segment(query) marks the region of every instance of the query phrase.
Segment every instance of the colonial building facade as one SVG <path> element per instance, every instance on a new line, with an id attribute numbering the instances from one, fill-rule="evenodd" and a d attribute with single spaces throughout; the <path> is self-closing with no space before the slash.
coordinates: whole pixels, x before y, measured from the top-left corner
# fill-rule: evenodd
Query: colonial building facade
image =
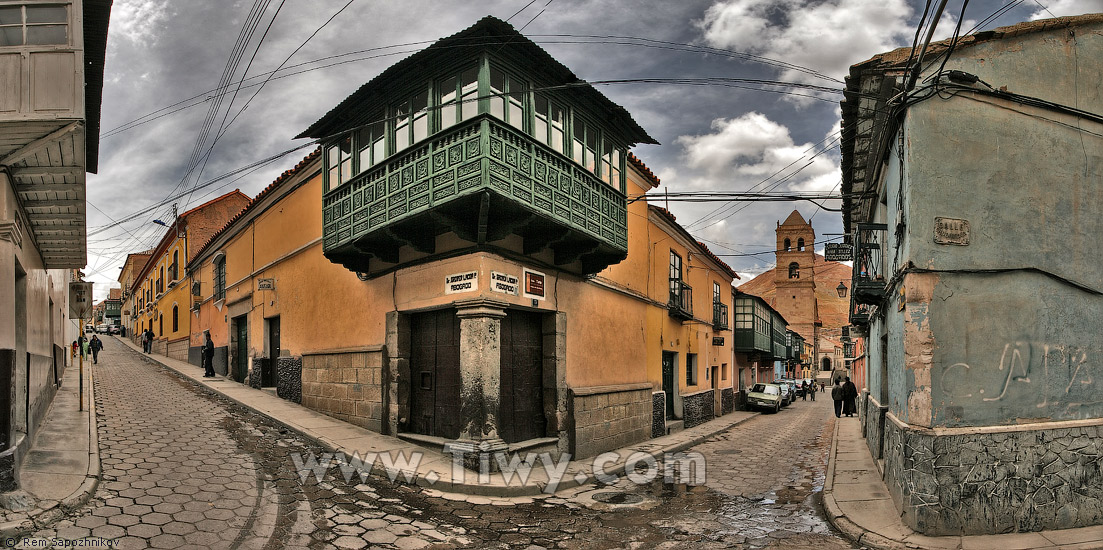
<path id="1" fill-rule="evenodd" d="M 189 257 L 233 216 L 239 212 L 249 201 L 247 196 L 236 190 L 191 209 L 178 216 L 168 228 L 142 268 L 134 277 L 130 292 L 134 297 L 135 309 L 131 311 L 131 324 L 128 328 L 132 338 L 138 339 L 144 330 L 152 330 L 154 336 L 153 351 L 185 362 L 190 356 L 198 357 L 200 348 L 190 345 L 190 312 L 199 293 L 188 284 L 186 269 Z"/>
<path id="2" fill-rule="evenodd" d="M 66 363 L 66 346 L 75 333 L 67 334 L 69 269 L 84 267 L 86 260 L 85 173 L 97 171 L 99 114 L 110 0 L 44 1 L 5 2 L 3 6 L 3 39 L 0 43 L 0 491 L 14 488 L 14 473 L 52 400 Z"/>
<path id="3" fill-rule="evenodd" d="M 208 329 L 219 351 L 215 369 L 254 387 L 274 387 L 278 395 L 348 422 L 431 446 L 470 451 L 538 449 L 589 456 L 709 420 L 735 407 L 735 385 L 730 317 L 733 271 L 679 226 L 671 214 L 640 199 L 660 182 L 627 147 L 652 140 L 621 108 L 578 80 L 564 67 L 502 21 L 488 18 L 392 67 L 357 91 L 303 134 L 321 139 L 322 147 L 277 179 L 199 250 L 188 266 L 199 295 L 190 334 L 194 346 Z"/>
<path id="4" fill-rule="evenodd" d="M 842 159 L 845 223 L 855 245 L 852 321 L 867 335 L 868 394 L 864 400 L 865 435 L 873 457 L 883 460 L 884 478 L 904 520 L 912 529 L 929 534 L 975 534 L 1072 528 L 1103 523 L 1103 475 L 1099 442 L 1103 411 L 1097 381 L 1103 373 L 1103 268 L 1096 253 L 1103 229 L 1102 101 L 1097 83 L 1103 81 L 1103 13 L 1030 22 L 932 45 L 925 57 L 934 61 L 919 71 L 906 66 L 910 48 L 885 53 L 851 67 L 843 109 Z"/>

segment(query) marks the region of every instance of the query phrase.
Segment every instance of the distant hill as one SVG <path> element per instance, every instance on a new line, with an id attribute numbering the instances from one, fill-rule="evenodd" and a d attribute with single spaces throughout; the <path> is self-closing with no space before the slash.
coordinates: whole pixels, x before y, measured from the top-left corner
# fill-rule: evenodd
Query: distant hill
<path id="1" fill-rule="evenodd" d="M 848 315 L 850 300 L 849 291 L 846 298 L 839 298 L 836 288 L 841 280 L 849 289 L 851 282 L 851 267 L 839 262 L 827 261 L 822 255 L 814 254 L 814 268 L 818 309 L 825 336 L 837 340 L 841 327 L 849 324 Z M 775 270 L 771 269 L 737 287 L 740 291 L 763 298 L 772 306 L 776 305 Z"/>

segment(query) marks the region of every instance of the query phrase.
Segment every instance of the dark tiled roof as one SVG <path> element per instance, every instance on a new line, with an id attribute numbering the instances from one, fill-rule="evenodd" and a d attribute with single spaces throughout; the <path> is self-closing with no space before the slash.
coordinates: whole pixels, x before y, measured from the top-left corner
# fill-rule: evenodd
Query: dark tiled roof
<path id="1" fill-rule="evenodd" d="M 637 157 L 632 152 L 628 152 L 628 159 L 630 163 L 638 169 L 645 178 L 645 179 L 654 189 L 660 186 L 660 179 Z"/>
<path id="2" fill-rule="evenodd" d="M 380 105 L 386 105 L 395 83 L 406 82 L 432 65 L 456 62 L 471 58 L 474 53 L 489 51 L 501 57 L 510 59 L 547 80 L 552 85 L 583 83 L 576 75 L 541 48 L 504 21 L 488 16 L 469 27 L 449 37 L 441 39 L 424 49 L 393 65 L 365 84 L 296 137 L 320 139 L 347 131 L 370 121 L 367 117 L 378 111 Z M 641 143 L 658 144 L 632 118 L 627 110 L 611 101 L 590 85 L 566 87 L 562 92 L 586 100 L 603 112 L 593 113 L 601 116 L 631 144 Z"/>

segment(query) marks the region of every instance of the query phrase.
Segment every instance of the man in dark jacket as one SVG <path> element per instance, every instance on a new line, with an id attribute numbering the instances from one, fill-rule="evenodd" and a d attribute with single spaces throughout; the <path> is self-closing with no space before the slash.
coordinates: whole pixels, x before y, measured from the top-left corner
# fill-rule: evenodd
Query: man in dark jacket
<path id="1" fill-rule="evenodd" d="M 93 335 L 89 343 L 89 348 L 91 352 L 94 364 L 98 364 L 98 353 L 103 349 L 102 341 L 95 335 Z"/>
<path id="2" fill-rule="evenodd" d="M 855 384 L 851 381 L 849 377 L 846 377 L 845 382 L 842 387 L 843 399 L 843 413 L 848 417 L 852 417 L 856 412 L 856 400 L 858 393 Z"/>
<path id="3" fill-rule="evenodd" d="M 213 363 L 214 347 L 213 342 L 208 331 L 204 331 L 205 342 L 202 348 L 202 362 L 205 369 L 204 377 L 214 377 L 215 373 L 213 367 Z"/>
<path id="4" fill-rule="evenodd" d="M 842 412 L 843 398 L 843 389 L 841 385 L 836 384 L 833 388 L 831 392 L 831 396 L 833 400 L 835 416 L 840 417 Z"/>

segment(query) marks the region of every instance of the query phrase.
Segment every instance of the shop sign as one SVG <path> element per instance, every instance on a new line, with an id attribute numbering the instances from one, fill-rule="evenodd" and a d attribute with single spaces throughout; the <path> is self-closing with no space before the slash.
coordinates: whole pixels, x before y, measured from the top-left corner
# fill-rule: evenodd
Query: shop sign
<path id="1" fill-rule="evenodd" d="M 517 296 L 518 295 L 519 279 L 514 275 L 491 271 L 491 291 Z"/>
<path id="2" fill-rule="evenodd" d="M 471 272 L 460 273 L 447 276 L 446 279 L 445 294 L 451 294 L 475 291 L 478 290 L 478 271 L 469 271 Z"/>
<path id="3" fill-rule="evenodd" d="M 828 261 L 844 262 L 853 260 L 853 252 L 850 244 L 842 243 L 827 243 L 825 246 L 825 259 Z"/>
<path id="4" fill-rule="evenodd" d="M 275 290 L 275 285 L 274 278 L 262 278 L 258 280 L 258 290 Z"/>
<path id="5" fill-rule="evenodd" d="M 523 275 L 524 279 L 523 296 L 528 298 L 545 299 L 545 283 L 546 279 L 545 274 L 524 268 Z"/>

